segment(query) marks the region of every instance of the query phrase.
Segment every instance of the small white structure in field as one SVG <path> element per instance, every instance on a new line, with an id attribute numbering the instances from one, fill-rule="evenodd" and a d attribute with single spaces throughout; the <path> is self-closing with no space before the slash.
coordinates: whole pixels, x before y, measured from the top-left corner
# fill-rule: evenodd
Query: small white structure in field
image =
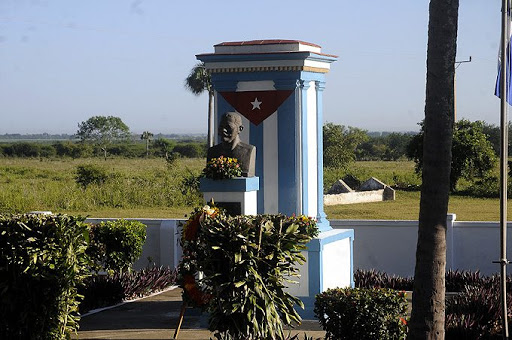
<path id="1" fill-rule="evenodd" d="M 324 205 L 332 205 L 349 204 L 360 203 L 375 202 L 389 200 L 395 200 L 395 190 L 374 177 L 372 177 L 359 186 L 356 191 L 351 188 L 341 179 L 337 181 L 332 185 L 327 194 L 324 195 Z"/>

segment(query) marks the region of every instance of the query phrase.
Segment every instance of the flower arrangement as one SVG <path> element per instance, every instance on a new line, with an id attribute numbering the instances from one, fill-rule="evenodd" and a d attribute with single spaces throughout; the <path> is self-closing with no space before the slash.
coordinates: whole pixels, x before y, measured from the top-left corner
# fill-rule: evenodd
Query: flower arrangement
<path id="1" fill-rule="evenodd" d="M 301 253 L 309 241 L 319 233 L 315 220 L 306 216 L 262 215 L 228 216 L 225 212 L 214 207 L 206 206 L 201 209 L 196 209 L 183 225 L 180 242 L 184 254 L 178 268 L 179 285 L 183 288 L 183 300 L 190 306 L 199 307 L 209 312 L 209 328 L 218 339 L 266 339 L 285 340 L 283 326 L 301 322 L 300 317 L 294 306 L 303 307 L 302 301 L 288 293 L 285 287 L 299 274 L 297 265 L 305 263 L 305 258 Z"/>
<path id="2" fill-rule="evenodd" d="M 242 174 L 242 170 L 240 164 L 236 158 L 233 158 L 221 156 L 220 157 L 211 159 L 207 162 L 206 166 L 203 170 L 203 175 L 207 178 L 217 180 L 234 178 L 235 177 L 240 177 Z"/>
<path id="3" fill-rule="evenodd" d="M 197 241 L 198 233 L 202 222 L 207 218 L 214 218 L 219 212 L 218 208 L 206 205 L 200 209 L 196 209 L 182 227 L 182 233 L 180 243 L 183 250 L 183 258 L 178 267 L 178 281 L 183 290 L 183 299 L 188 305 L 198 307 L 203 307 L 209 302 L 210 298 L 209 294 L 205 294 L 196 280 L 197 271 L 197 267 L 194 262 L 195 257 L 198 252 L 196 248 L 198 246 Z"/>

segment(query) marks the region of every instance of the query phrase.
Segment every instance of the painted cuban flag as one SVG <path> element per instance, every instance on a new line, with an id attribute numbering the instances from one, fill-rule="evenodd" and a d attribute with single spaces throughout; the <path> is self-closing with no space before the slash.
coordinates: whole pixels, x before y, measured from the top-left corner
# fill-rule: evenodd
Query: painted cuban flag
<path id="1" fill-rule="evenodd" d="M 256 91 L 234 92 L 219 92 L 227 102 L 254 125 L 258 125 L 274 113 L 279 107 L 293 92 L 293 90 L 272 90 L 268 91 Z"/>

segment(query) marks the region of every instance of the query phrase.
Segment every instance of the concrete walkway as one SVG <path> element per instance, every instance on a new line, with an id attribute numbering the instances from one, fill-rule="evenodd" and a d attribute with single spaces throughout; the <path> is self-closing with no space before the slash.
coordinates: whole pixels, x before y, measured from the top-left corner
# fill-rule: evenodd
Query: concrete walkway
<path id="1" fill-rule="evenodd" d="M 83 316 L 80 322 L 80 328 L 78 334 L 74 339 L 172 339 L 176 328 L 182 303 L 181 298 L 181 290 L 177 289 L 165 291 L 159 294 L 122 305 L 90 315 Z M 187 309 L 178 339 L 208 339 L 214 336 L 204 326 L 198 311 L 193 309 Z M 291 331 L 291 335 L 299 334 L 299 340 L 304 340 L 304 333 L 315 339 L 323 339 L 325 335 L 317 321 L 304 321 L 302 325 Z"/>

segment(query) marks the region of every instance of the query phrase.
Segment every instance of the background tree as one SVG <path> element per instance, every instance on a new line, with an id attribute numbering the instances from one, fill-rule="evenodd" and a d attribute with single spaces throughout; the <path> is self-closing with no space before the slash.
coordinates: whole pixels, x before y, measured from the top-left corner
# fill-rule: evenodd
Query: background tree
<path id="1" fill-rule="evenodd" d="M 391 160 L 395 161 L 406 157 L 407 146 L 410 142 L 414 135 L 410 133 L 403 133 L 393 132 L 380 135 L 368 134 L 369 139 L 365 142 L 361 143 L 356 149 L 356 160 Z"/>
<path id="2" fill-rule="evenodd" d="M 454 80 L 459 0 L 431 0 L 429 7 L 426 92 L 423 149 L 423 165 L 418 234 L 411 315 L 408 339 L 445 339 L 445 281 L 446 259 L 446 229 L 450 184 L 450 174 L 454 111 Z"/>
<path id="3" fill-rule="evenodd" d="M 144 131 L 141 135 L 141 140 L 145 140 L 146 142 L 146 155 L 148 158 L 149 154 L 149 144 L 153 137 L 154 136 L 153 133 L 152 133 L 148 131 Z"/>
<path id="4" fill-rule="evenodd" d="M 167 159 L 169 155 L 169 154 L 175 146 L 175 142 L 167 139 L 161 138 L 159 138 L 154 141 L 153 145 L 154 151 L 158 156 L 163 157 Z"/>
<path id="5" fill-rule="evenodd" d="M 107 146 L 115 141 L 125 140 L 130 137 L 130 132 L 128 126 L 122 122 L 121 118 L 112 116 L 93 116 L 87 120 L 78 124 L 78 130 L 76 134 L 81 142 L 88 142 L 97 144 L 101 149 L 103 151 L 105 160 L 107 156 Z"/>
<path id="6" fill-rule="evenodd" d="M 339 168 L 346 168 L 355 158 L 355 151 L 358 145 L 368 140 L 368 136 L 365 130 L 352 127 L 347 128 L 342 125 L 337 125 L 332 123 L 328 123 L 323 126 L 323 140 L 324 162 L 324 167 Z"/>
<path id="7" fill-rule="evenodd" d="M 208 147 L 213 146 L 214 142 L 214 126 L 213 128 L 214 121 L 213 117 L 214 111 L 214 90 L 212 85 L 210 73 L 206 69 L 204 63 L 201 62 L 195 65 L 190 72 L 185 81 L 185 87 L 189 90 L 195 95 L 199 95 L 205 91 L 209 92 L 208 93 L 208 132 L 207 143 Z"/>
<path id="8" fill-rule="evenodd" d="M 455 127 L 453 133 L 451 170 L 450 175 L 450 190 L 455 192 L 457 183 L 460 178 L 470 179 L 475 178 L 484 178 L 488 176 L 496 164 L 497 158 L 492 144 L 484 132 L 486 126 L 482 121 L 471 122 L 467 120 L 460 120 L 455 123 Z M 421 124 L 421 130 L 419 134 L 413 137 L 407 148 L 407 154 L 409 158 L 414 160 L 416 164 L 416 172 L 421 172 L 423 165 L 423 148 L 424 124 Z"/>

